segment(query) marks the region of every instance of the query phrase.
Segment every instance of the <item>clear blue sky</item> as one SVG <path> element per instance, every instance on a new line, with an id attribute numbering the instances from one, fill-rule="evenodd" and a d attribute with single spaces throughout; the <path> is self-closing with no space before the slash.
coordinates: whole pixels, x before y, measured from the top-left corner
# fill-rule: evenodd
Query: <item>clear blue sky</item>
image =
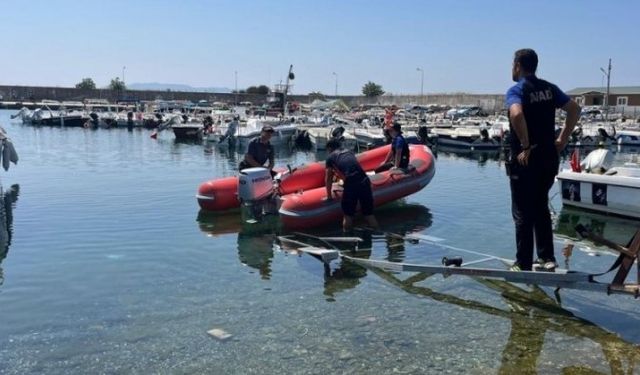
<path id="1" fill-rule="evenodd" d="M 238 71 L 238 88 L 261 84 L 272 85 L 285 78 L 289 64 L 293 64 L 296 76 L 293 93 L 304 94 L 315 91 L 333 95 L 337 72 L 339 94 L 359 94 L 363 84 L 370 80 L 382 85 L 386 91 L 396 94 L 420 93 L 420 73 L 416 68 L 424 68 L 424 93 L 454 92 L 503 93 L 510 84 L 510 71 L 513 52 L 522 47 L 534 48 L 540 56 L 539 76 L 555 82 L 564 90 L 580 86 L 600 86 L 604 79 L 599 67 L 605 67 L 609 58 L 613 58 L 612 85 L 640 85 L 640 0 L 597 1 L 524 0 L 516 1 L 412 1 L 342 0 L 320 1 L 286 0 L 256 1 L 234 0 L 206 1 L 37 0 L 18 1 L 0 0 L 0 84 L 72 86 L 84 77 L 92 77 L 99 87 L 107 85 L 111 78 L 122 75 L 124 65 L 126 83 L 157 82 L 234 88 L 234 71 Z"/>

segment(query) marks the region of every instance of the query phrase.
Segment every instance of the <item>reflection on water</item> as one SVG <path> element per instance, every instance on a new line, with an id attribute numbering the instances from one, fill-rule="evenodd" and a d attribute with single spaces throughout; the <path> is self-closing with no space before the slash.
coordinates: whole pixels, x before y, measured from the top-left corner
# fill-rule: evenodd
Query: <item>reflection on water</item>
<path id="1" fill-rule="evenodd" d="M 199 183 L 215 177 L 233 175 L 244 151 L 194 144 L 175 144 L 172 133 L 163 133 L 159 140 L 149 138 L 150 131 L 62 129 L 9 125 L 11 135 L 22 151 L 21 167 L 3 175 L 6 193 L 13 181 L 20 181 L 20 199 L 8 256 L 11 214 L 3 207 L 0 255 L 6 278 L 0 288 L 0 374 L 133 373 L 291 373 L 361 373 L 384 374 L 496 373 L 501 366 L 506 373 L 511 362 L 526 369 L 537 358 L 540 373 L 578 372 L 577 363 L 604 373 L 616 373 L 635 360 L 631 352 L 638 349 L 626 341 L 640 343 L 636 299 L 577 291 L 562 291 L 564 309 L 599 326 L 530 301 L 547 297 L 535 295 L 509 298 L 471 279 L 460 277 L 432 277 L 407 287 L 427 287 L 433 292 L 428 299 L 391 286 L 370 270 L 335 261 L 325 274 L 322 264 L 308 255 L 296 256 L 273 244 L 277 235 L 293 235 L 281 229 L 277 216 L 256 224 L 244 223 L 239 212 L 222 215 L 201 215 L 194 227 L 197 205 L 193 195 Z M 508 206 L 508 188 L 499 159 L 494 156 L 461 158 L 443 153 L 438 158 L 438 174 L 428 186 L 399 203 L 375 210 L 383 230 L 399 234 L 416 231 L 446 239 L 449 245 L 490 251 L 503 256 L 513 255 L 512 224 Z M 353 232 L 364 239 L 358 256 L 416 263 L 441 260 L 440 249 L 404 242 L 388 233 Z M 276 147 L 276 166 L 314 162 L 323 154 L 288 152 L 285 147 Z M 606 266 L 578 251 L 571 260 L 582 271 L 590 260 L 595 272 Z M 234 337 L 221 343 L 205 334 L 210 328 L 222 328 Z M 339 223 L 311 230 L 316 235 L 343 235 Z M 542 330 L 546 336 L 541 355 L 538 350 Z M 8 113 L 0 110 L 0 122 L 8 124 Z M 612 221 L 606 220 L 605 233 L 608 237 Z M 629 240 L 625 232 L 615 242 Z M 625 338 L 619 341 L 605 329 Z"/>
<path id="2" fill-rule="evenodd" d="M 504 160 L 504 152 L 502 149 L 488 150 L 472 150 L 464 148 L 460 148 L 438 145 L 433 151 L 438 155 L 445 155 L 454 159 L 458 158 L 476 161 L 479 166 L 483 166 L 490 162 L 496 161 L 500 162 Z"/>
<path id="3" fill-rule="evenodd" d="M 11 188 L 4 192 L 0 184 L 0 194 L 2 197 L 2 201 L 0 205 L 0 285 L 2 285 L 4 281 L 4 275 L 2 267 L 2 262 L 7 256 L 11 242 L 13 227 L 12 228 L 13 218 L 13 210 L 19 194 L 19 185 L 11 185 Z"/>
<path id="4" fill-rule="evenodd" d="M 601 214 L 567 206 L 563 206 L 556 218 L 554 232 L 558 235 L 577 241 L 581 240 L 580 239 L 574 228 L 579 224 L 589 228 L 595 234 L 618 243 L 626 243 L 632 236 L 640 226 L 640 221 L 631 219 Z"/>
<path id="5" fill-rule="evenodd" d="M 457 306 L 493 316 L 508 319 L 511 324 L 511 330 L 503 351 L 499 374 L 537 374 L 539 367 L 539 359 L 545 343 L 545 334 L 558 333 L 572 338 L 587 339 L 599 345 L 612 374 L 625 373 L 632 373 L 640 360 L 640 347 L 624 340 L 614 333 L 609 332 L 563 308 L 555 299 L 550 297 L 545 291 L 536 286 L 525 289 L 504 281 L 483 279 L 473 279 L 478 283 L 500 294 L 507 308 L 503 309 L 478 301 L 465 299 L 433 290 L 416 284 L 424 281 L 434 275 L 422 273 L 415 274 L 407 279 L 402 279 L 390 272 L 378 269 L 371 269 L 374 273 L 395 286 L 411 294 L 427 297 L 436 301 Z M 585 373 L 593 374 L 600 373 L 581 366 L 570 365 L 561 369 L 562 373 Z"/>
<path id="6" fill-rule="evenodd" d="M 7 191 L 3 192 L 2 185 L 0 185 L 0 194 L 2 197 L 2 201 L 0 204 L 0 285 L 2 285 L 4 281 L 4 276 L 2 268 L 2 262 L 7 256 L 11 242 L 13 227 L 12 228 L 13 218 L 13 209 L 19 195 L 19 185 L 16 184 L 11 186 Z"/>
<path id="7" fill-rule="evenodd" d="M 238 258 L 241 263 L 257 271 L 263 280 L 271 279 L 274 245 L 278 235 L 292 234 L 280 227 L 277 216 L 266 216 L 259 222 L 255 223 L 244 220 L 239 209 L 229 212 L 221 213 L 199 212 L 197 219 L 200 230 L 212 237 L 228 234 L 237 233 L 237 244 Z M 355 230 L 349 234 L 341 232 L 338 225 L 309 229 L 308 233 L 323 236 L 356 236 L 362 238 L 362 242 L 358 244 L 358 256 L 370 255 L 375 243 L 385 244 L 387 251 L 386 260 L 400 262 L 404 260 L 405 250 L 405 242 L 402 238 L 406 233 L 421 231 L 429 227 L 433 221 L 429 209 L 419 204 L 409 204 L 399 201 L 378 208 L 375 213 L 381 227 L 386 228 L 386 232 L 378 234 L 369 230 Z M 331 298 L 341 291 L 353 288 L 359 284 L 358 280 L 366 275 L 366 270 L 355 264 L 340 262 L 336 267 L 325 269 L 325 295 Z M 351 250 L 348 244 L 340 244 L 341 250 Z M 313 242 L 313 238 L 308 237 L 301 240 Z M 327 245 L 321 243 L 315 245 Z"/>
<path id="8" fill-rule="evenodd" d="M 473 150 L 465 148 L 461 148 L 439 145 L 431 150 L 437 155 L 445 155 L 454 159 L 458 158 L 463 159 L 476 161 L 479 166 L 483 166 L 490 162 L 496 161 L 500 163 L 505 160 L 508 153 L 508 149 L 483 150 Z M 614 153 L 616 162 L 623 163 L 628 161 L 637 160 L 637 156 L 640 152 L 640 148 L 632 146 L 612 146 L 609 150 Z M 565 148 L 561 154 L 561 161 L 567 161 L 571 156 L 574 148 Z M 588 153 L 599 147 L 579 148 L 581 158 L 585 157 Z"/>

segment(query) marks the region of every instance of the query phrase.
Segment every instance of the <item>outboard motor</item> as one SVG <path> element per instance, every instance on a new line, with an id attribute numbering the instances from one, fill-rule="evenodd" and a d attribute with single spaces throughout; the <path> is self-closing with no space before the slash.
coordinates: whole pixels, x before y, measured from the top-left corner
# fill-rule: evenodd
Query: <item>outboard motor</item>
<path id="1" fill-rule="evenodd" d="M 489 142 L 490 140 L 489 134 L 487 130 L 487 129 L 484 128 L 480 130 L 480 136 L 482 141 L 485 142 Z"/>
<path id="2" fill-rule="evenodd" d="M 596 149 L 588 154 L 581 162 L 581 166 L 586 172 L 591 173 L 601 174 L 606 172 L 613 164 L 614 159 L 613 155 L 609 150 L 605 149 Z"/>
<path id="3" fill-rule="evenodd" d="M 269 169 L 258 167 L 242 169 L 239 174 L 238 193 L 238 197 L 241 202 L 249 204 L 268 198 L 272 194 L 273 188 L 273 182 Z"/>
<path id="4" fill-rule="evenodd" d="M 277 209 L 275 202 L 273 198 L 274 184 L 269 170 L 261 167 L 242 169 L 239 173 L 238 190 L 238 197 L 244 209 L 250 215 L 250 219 L 255 220 L 260 218 L 266 213 L 275 213 Z"/>
<path id="5" fill-rule="evenodd" d="M 95 129 L 98 127 L 99 123 L 99 117 L 97 113 L 96 112 L 92 112 L 89 114 L 89 118 L 90 118 L 85 125 L 85 127 L 89 127 Z"/>
<path id="6" fill-rule="evenodd" d="M 162 124 L 163 120 L 163 114 L 159 113 L 155 113 L 154 117 L 155 117 L 151 124 L 152 128 L 158 128 L 159 125 Z"/>
<path id="7" fill-rule="evenodd" d="M 417 135 L 419 140 L 422 144 L 426 144 L 429 140 L 428 131 L 428 129 L 426 125 L 422 125 L 424 126 L 420 126 L 418 129 Z"/>
<path id="8" fill-rule="evenodd" d="M 339 126 L 335 128 L 334 128 L 331 133 L 332 138 L 338 139 L 342 137 L 344 133 L 345 129 L 343 126 Z"/>
<path id="9" fill-rule="evenodd" d="M 342 126 L 338 126 L 331 131 L 331 138 L 340 142 L 341 144 L 344 140 L 344 136 L 343 135 L 345 131 L 345 128 Z"/>
<path id="10" fill-rule="evenodd" d="M 309 149 L 313 146 L 312 145 L 308 132 L 305 130 L 299 130 L 299 128 L 294 136 L 295 138 L 295 145 L 300 148 L 305 149 Z"/>
<path id="11" fill-rule="evenodd" d="M 607 131 L 603 128 L 598 128 L 598 133 L 602 141 L 609 139 L 614 140 L 614 137 L 610 136 Z"/>
<path id="12" fill-rule="evenodd" d="M 134 119 L 134 113 L 130 111 L 127 114 L 127 127 L 128 131 L 132 131 L 134 126 L 134 122 L 133 117 Z"/>

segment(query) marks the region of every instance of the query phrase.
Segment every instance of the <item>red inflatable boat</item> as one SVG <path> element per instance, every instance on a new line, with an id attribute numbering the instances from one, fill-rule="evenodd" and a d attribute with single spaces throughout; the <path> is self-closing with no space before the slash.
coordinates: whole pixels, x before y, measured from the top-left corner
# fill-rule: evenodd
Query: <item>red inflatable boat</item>
<path id="1" fill-rule="evenodd" d="M 376 207 L 412 194 L 424 188 L 431 180 L 435 173 L 435 158 L 428 147 L 423 145 L 410 145 L 410 166 L 407 171 L 397 170 L 391 170 L 376 174 L 370 176 L 374 198 L 374 203 Z M 334 192 L 338 198 L 330 201 L 326 201 L 326 191 L 323 181 L 319 188 L 283 195 L 279 213 L 282 223 L 289 228 L 301 228 L 314 226 L 333 221 L 340 222 L 342 212 L 340 204 L 341 189 L 334 183 Z M 364 153 L 364 155 L 371 153 L 371 158 L 367 157 L 361 164 L 366 171 L 374 170 L 384 159 L 389 150 L 389 146 L 384 146 Z"/>
<path id="2" fill-rule="evenodd" d="M 238 176 L 215 179 L 205 182 L 200 185 L 196 197 L 201 208 L 210 211 L 222 211 L 240 207 L 240 202 L 238 198 Z M 282 196 L 296 192 L 305 191 L 324 186 L 325 180 L 325 161 L 308 164 L 304 164 L 290 171 L 286 170 L 281 173 L 279 189 Z M 386 156 L 389 151 L 389 146 L 382 147 L 358 154 L 358 159 L 364 170 L 372 170 L 376 168 Z"/>

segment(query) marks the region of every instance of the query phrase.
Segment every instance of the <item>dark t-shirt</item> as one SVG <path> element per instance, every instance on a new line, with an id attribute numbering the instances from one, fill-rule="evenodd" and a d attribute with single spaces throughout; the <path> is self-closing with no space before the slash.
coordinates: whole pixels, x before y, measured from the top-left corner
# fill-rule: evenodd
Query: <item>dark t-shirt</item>
<path id="1" fill-rule="evenodd" d="M 517 84 L 511 87 L 506 94 L 506 101 L 507 111 L 514 104 L 521 104 L 527 126 L 530 144 L 535 145 L 545 152 L 554 152 L 555 130 L 555 110 L 564 106 L 571 99 L 555 85 L 534 76 L 528 76 L 519 80 Z M 511 150 L 516 154 L 520 152 L 521 147 L 518 138 L 514 136 L 511 139 Z"/>
<path id="2" fill-rule="evenodd" d="M 407 142 L 401 134 L 398 134 L 392 141 L 393 158 L 392 161 L 395 162 L 395 155 L 398 149 L 402 149 L 401 159 L 399 167 L 402 168 L 407 168 L 409 163 L 409 148 Z"/>
<path id="3" fill-rule="evenodd" d="M 341 174 L 345 181 L 345 184 L 359 183 L 367 178 L 366 174 L 360 165 L 354 153 L 348 150 L 334 150 L 328 157 L 326 161 L 326 167 L 337 170 Z"/>
<path id="4" fill-rule="evenodd" d="M 253 157 L 260 165 L 264 165 L 266 161 L 273 161 L 274 155 L 273 146 L 269 143 L 265 144 L 260 141 L 260 137 L 255 137 L 249 144 L 247 153 Z"/>

